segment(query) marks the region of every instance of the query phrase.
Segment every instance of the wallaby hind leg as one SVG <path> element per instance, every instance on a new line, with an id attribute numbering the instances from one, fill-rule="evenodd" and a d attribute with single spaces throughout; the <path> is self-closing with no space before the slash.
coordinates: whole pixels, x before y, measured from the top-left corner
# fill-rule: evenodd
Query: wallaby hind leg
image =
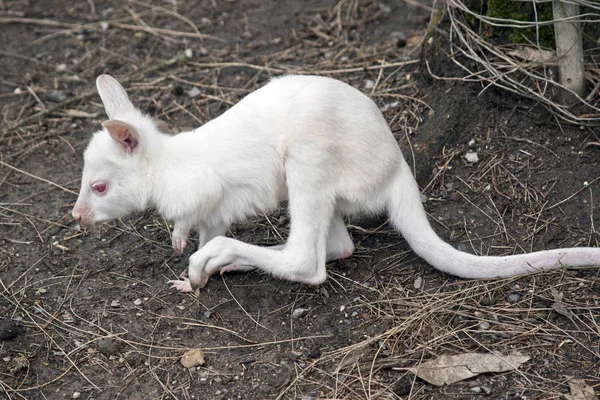
<path id="1" fill-rule="evenodd" d="M 274 248 L 251 245 L 233 239 L 220 236 L 213 239 L 190 257 L 189 273 L 189 281 L 170 281 L 179 291 L 188 291 L 204 287 L 210 276 L 223 268 L 227 270 L 245 270 L 252 266 L 283 279 L 315 285 L 324 282 L 326 278 L 325 264 L 327 255 L 326 248 L 328 233 L 334 211 L 334 200 L 323 193 L 319 185 L 312 191 L 306 188 L 316 187 L 312 182 L 299 182 L 295 186 L 292 178 L 288 178 L 290 200 L 289 204 L 291 217 L 290 235 L 284 247 L 275 246 Z M 339 218 L 336 222 L 336 239 L 340 236 L 339 224 L 344 222 Z"/>
<path id="2" fill-rule="evenodd" d="M 336 213 L 331 220 L 326 243 L 326 247 L 327 261 L 331 261 L 348 258 L 354 253 L 354 244 L 345 225 L 342 215 L 338 213 Z"/>
<path id="3" fill-rule="evenodd" d="M 340 259 L 348 258 L 354 253 L 354 245 L 341 214 L 337 213 L 332 218 L 328 229 L 328 233 L 326 241 L 326 261 L 328 262 Z M 280 245 L 272 246 L 271 249 L 278 250 L 282 250 L 286 247 L 285 243 Z"/>
<path id="4" fill-rule="evenodd" d="M 327 262 L 350 257 L 354 250 L 354 246 L 346 227 L 342 216 L 336 213 L 331 220 L 326 241 L 326 260 Z M 234 271 L 241 272 L 245 272 L 257 269 L 253 266 L 249 265 L 241 265 L 231 264 L 221 268 L 220 271 L 221 274 Z M 281 251 L 285 249 L 286 245 L 282 244 L 266 248 L 273 250 Z"/>
<path id="5" fill-rule="evenodd" d="M 202 248 L 204 245 L 214 238 L 218 236 L 225 236 L 228 230 L 228 226 L 224 224 L 219 224 L 215 226 L 207 226 L 203 225 L 197 228 L 198 233 L 199 237 L 199 242 L 198 249 Z"/>

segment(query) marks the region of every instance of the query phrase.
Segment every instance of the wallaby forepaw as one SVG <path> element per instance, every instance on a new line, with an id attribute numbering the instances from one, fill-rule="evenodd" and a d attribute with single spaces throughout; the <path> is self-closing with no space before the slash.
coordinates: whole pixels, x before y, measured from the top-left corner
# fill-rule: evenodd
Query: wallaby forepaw
<path id="1" fill-rule="evenodd" d="M 180 292 L 185 293 L 193 292 L 194 291 L 188 278 L 184 278 L 183 280 L 169 280 L 167 284 L 171 284 L 171 288 L 174 288 Z"/>
<path id="2" fill-rule="evenodd" d="M 183 237 L 178 237 L 174 236 L 172 240 L 172 246 L 176 253 L 181 254 L 182 254 L 187 244 L 187 239 Z"/>

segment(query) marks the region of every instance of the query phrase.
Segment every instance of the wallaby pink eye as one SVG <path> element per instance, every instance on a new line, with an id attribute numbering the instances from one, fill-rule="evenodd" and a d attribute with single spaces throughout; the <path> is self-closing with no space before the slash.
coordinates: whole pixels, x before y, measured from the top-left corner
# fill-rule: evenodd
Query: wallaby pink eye
<path id="1" fill-rule="evenodd" d="M 106 182 L 102 181 L 98 181 L 100 182 L 95 182 L 91 184 L 91 187 L 94 192 L 101 193 L 105 192 L 107 186 Z"/>

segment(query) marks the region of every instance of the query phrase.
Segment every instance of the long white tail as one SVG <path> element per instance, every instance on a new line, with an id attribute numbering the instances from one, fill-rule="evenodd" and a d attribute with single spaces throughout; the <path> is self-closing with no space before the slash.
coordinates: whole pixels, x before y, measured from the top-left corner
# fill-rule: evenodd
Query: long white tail
<path id="1" fill-rule="evenodd" d="M 570 248 L 549 250 L 510 256 L 478 256 L 463 252 L 456 249 L 438 237 L 431 227 L 423 207 L 418 186 L 412 175 L 406 162 L 402 160 L 395 182 L 390 187 L 388 211 L 392 222 L 409 244 L 414 252 L 438 270 L 464 278 L 481 279 L 522 275 L 538 271 L 564 268 L 600 267 L 600 248 Z"/>

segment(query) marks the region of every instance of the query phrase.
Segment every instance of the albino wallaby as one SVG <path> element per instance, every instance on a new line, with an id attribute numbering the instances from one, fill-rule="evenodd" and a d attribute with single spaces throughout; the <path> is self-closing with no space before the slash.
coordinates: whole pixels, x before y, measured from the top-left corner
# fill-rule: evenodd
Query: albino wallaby
<path id="1" fill-rule="evenodd" d="M 192 131 L 171 135 L 161 134 L 152 119 L 134 107 L 121 85 L 107 74 L 97 78 L 97 88 L 109 118 L 95 134 L 85 152 L 81 191 L 73 211 L 74 218 L 84 225 L 110 220 L 152 207 L 174 223 L 172 241 L 175 251 L 182 252 L 191 229 L 199 232 L 199 249 L 189 259 L 188 278 L 169 282 L 183 293 L 204 287 L 212 273 L 256 268 L 284 279 L 315 285 L 326 280 L 326 262 L 352 256 L 354 247 L 343 220 L 344 215 L 387 211 L 393 224 L 417 254 L 437 269 L 463 278 L 485 278 L 504 277 L 563 267 L 600 266 L 600 248 L 570 248 L 507 256 L 477 256 L 460 251 L 440 239 L 430 226 L 421 202 L 418 186 L 387 124 L 375 103 L 359 91 L 337 80 L 315 76 L 287 76 L 273 79 L 265 86 L 249 95 L 221 116 Z M 284 245 L 269 247 L 250 245 L 224 236 L 231 224 L 254 214 L 271 212 L 284 199 L 288 199 L 291 224 L 289 237 Z"/>

